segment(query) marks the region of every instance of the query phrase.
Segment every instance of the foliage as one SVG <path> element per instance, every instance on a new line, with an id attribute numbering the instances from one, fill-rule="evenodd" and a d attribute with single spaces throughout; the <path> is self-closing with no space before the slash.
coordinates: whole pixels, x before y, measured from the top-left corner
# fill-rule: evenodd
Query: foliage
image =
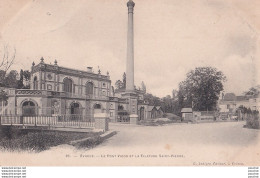
<path id="1" fill-rule="evenodd" d="M 19 89 L 23 88 L 23 76 L 24 78 L 23 74 L 23 70 L 21 68 L 20 73 L 20 78 L 17 82 L 17 88 Z"/>
<path id="2" fill-rule="evenodd" d="M 5 85 L 5 80 L 6 72 L 4 70 L 0 70 L 0 87 L 4 87 Z"/>
<path id="3" fill-rule="evenodd" d="M 57 146 L 57 145 L 69 143 L 70 141 L 77 140 L 89 137 L 95 137 L 101 134 L 99 133 L 86 133 L 64 132 L 59 131 L 43 130 L 38 130 L 34 129 L 26 130 L 18 129 L 14 127 L 6 126 L 1 126 L 0 131 L 0 149 L 2 149 L 12 151 L 31 151 L 38 152 L 46 150 L 53 146 Z M 95 146 L 97 144 L 95 142 L 91 142 L 87 144 L 90 147 Z"/>
<path id="4" fill-rule="evenodd" d="M 31 76 L 31 72 L 29 70 L 25 70 L 24 72 L 23 70 L 23 77 L 25 81 L 29 81 Z"/>
<path id="5" fill-rule="evenodd" d="M 238 112 L 238 110 L 240 110 L 242 114 L 247 114 L 250 113 L 248 114 L 252 113 L 251 109 L 246 107 L 242 105 L 241 105 L 237 108 L 236 112 Z"/>
<path id="6" fill-rule="evenodd" d="M 123 82 L 121 80 L 117 80 L 115 83 L 115 87 L 116 89 L 120 89 L 123 88 Z"/>
<path id="7" fill-rule="evenodd" d="M 123 73 L 122 82 L 121 80 L 117 80 L 115 83 L 115 88 L 118 89 L 125 89 L 126 87 L 126 73 L 125 72 Z"/>
<path id="8" fill-rule="evenodd" d="M 8 97 L 6 92 L 4 90 L 0 89 L 0 101 L 7 101 Z"/>
<path id="9" fill-rule="evenodd" d="M 149 93 L 145 93 L 147 94 L 144 94 L 144 100 L 149 103 L 149 105 L 157 106 L 161 106 L 161 102 L 160 98 L 153 95 Z"/>
<path id="10" fill-rule="evenodd" d="M 246 115 L 246 127 L 249 128 L 258 129 L 260 128 L 259 124 L 260 126 L 259 119 L 259 112 L 257 111 L 251 111 L 250 109 L 250 113 L 248 110 L 248 113 Z"/>
<path id="11" fill-rule="evenodd" d="M 174 89 L 172 91 L 172 97 L 175 101 L 177 99 L 178 91 Z"/>
<path id="12" fill-rule="evenodd" d="M 17 80 L 18 74 L 16 70 L 11 70 L 7 75 L 5 78 L 5 83 L 6 87 L 11 88 L 18 88 L 18 82 Z"/>
<path id="13" fill-rule="evenodd" d="M 141 86 L 141 90 L 145 92 L 143 93 L 146 93 L 146 86 L 144 82 L 142 80 Z"/>
<path id="14" fill-rule="evenodd" d="M 196 70 L 191 70 L 188 74 L 187 72 L 186 80 L 182 81 L 179 85 L 179 89 L 178 96 L 179 105 L 181 108 L 186 107 L 191 107 L 195 110 L 198 110 L 203 111 L 207 110 L 211 111 L 216 109 L 217 100 L 219 99 L 220 92 L 223 91 L 223 83 L 226 79 L 226 78 L 222 72 L 217 70 L 216 68 L 208 67 L 198 67 L 194 69 Z"/>
<path id="15" fill-rule="evenodd" d="M 243 93 L 247 96 L 251 96 L 255 97 L 259 95 L 260 91 L 260 86 L 255 86 L 257 87 L 252 87 L 247 91 Z"/>
<path id="16" fill-rule="evenodd" d="M 122 80 L 123 78 L 123 83 L 122 87 L 125 88 L 126 88 L 126 73 L 124 71 L 123 76 Z"/>
<path id="17" fill-rule="evenodd" d="M 164 112 L 169 113 L 174 113 L 179 115 L 179 113 L 181 109 L 179 106 L 178 100 L 174 99 L 176 98 L 171 98 L 171 96 L 169 95 L 167 96 L 162 98 L 161 106 Z"/>
<path id="18" fill-rule="evenodd" d="M 15 88 L 21 89 L 22 88 L 29 88 L 29 84 L 30 76 L 31 74 L 29 70 L 24 70 L 26 71 L 21 70 L 19 76 L 16 70 L 12 70 L 8 73 L 2 70 L 0 70 L 0 87 Z M 17 80 L 18 76 L 20 78 Z"/>

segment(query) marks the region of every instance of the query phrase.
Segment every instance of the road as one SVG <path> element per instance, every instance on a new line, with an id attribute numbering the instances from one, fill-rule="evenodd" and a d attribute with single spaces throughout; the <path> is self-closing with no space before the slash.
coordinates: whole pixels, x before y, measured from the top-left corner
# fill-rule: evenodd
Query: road
<path id="1" fill-rule="evenodd" d="M 61 145 L 40 153 L 12 153 L 12 157 L 16 155 L 22 157 L 25 164 L 42 165 L 46 165 L 50 166 L 55 165 L 73 166 L 96 165 L 150 165 L 199 166 L 239 166 L 260 165 L 260 142 L 259 137 L 260 131 L 256 130 L 243 128 L 244 122 L 225 122 L 223 123 L 180 124 L 176 124 L 161 126 L 146 126 L 130 125 L 110 124 L 110 129 L 118 132 L 117 134 L 96 147 L 88 150 L 84 149 L 77 150 L 73 146 L 67 145 Z M 7 158 L 9 153 L 3 154 Z M 10 156 L 8 161 L 11 161 Z"/>

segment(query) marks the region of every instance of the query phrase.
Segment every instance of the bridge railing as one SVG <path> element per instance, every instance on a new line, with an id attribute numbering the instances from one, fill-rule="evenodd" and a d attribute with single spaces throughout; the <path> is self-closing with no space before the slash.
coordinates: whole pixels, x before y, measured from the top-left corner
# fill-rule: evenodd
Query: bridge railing
<path id="1" fill-rule="evenodd" d="M 95 125 L 95 123 L 91 121 L 87 121 L 83 119 L 83 116 L 79 115 L 69 115 L 49 116 L 29 116 L 9 115 L 3 115 L 1 116 L 0 117 L 0 125 L 15 125 L 34 126 L 43 126 L 62 127 L 70 127 L 87 128 L 94 127 Z"/>

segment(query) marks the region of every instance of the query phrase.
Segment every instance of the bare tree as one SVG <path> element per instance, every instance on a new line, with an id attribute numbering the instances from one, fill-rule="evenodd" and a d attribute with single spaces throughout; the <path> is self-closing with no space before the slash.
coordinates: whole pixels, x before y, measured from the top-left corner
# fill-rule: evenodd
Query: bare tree
<path id="1" fill-rule="evenodd" d="M 9 69 L 14 63 L 14 62 L 16 55 L 16 50 L 14 47 L 13 54 L 10 54 L 10 52 L 8 46 L 9 45 L 4 45 L 3 49 L 2 56 L 0 60 L 0 70 L 4 71 L 6 73 Z"/>

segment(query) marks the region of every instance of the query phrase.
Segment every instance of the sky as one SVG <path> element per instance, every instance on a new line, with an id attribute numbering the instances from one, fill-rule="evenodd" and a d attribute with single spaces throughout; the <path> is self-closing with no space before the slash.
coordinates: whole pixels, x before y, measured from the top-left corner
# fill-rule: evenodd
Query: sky
<path id="1" fill-rule="evenodd" d="M 260 12 L 257 8 L 260 4 L 257 0 L 188 0 L 135 0 L 134 18 L 135 68 L 135 85 L 140 87 L 143 80 L 146 85 L 147 91 L 159 97 L 170 95 L 173 89 L 178 89 L 178 84 L 185 79 L 187 73 L 196 67 L 208 66 L 215 67 L 226 75 L 227 79 L 224 85 L 225 92 L 233 92 L 238 95 L 242 93 L 252 86 L 259 84 L 260 73 L 257 68 L 260 64 L 260 43 L 259 39 L 260 19 Z M 39 63 L 42 55 L 47 63 L 53 63 L 56 58 L 59 66 L 85 70 L 91 65 L 96 73 L 100 67 L 102 74 L 110 73 L 112 84 L 117 80 L 121 79 L 126 67 L 127 13 L 126 0 L 16 0 L 11 1 L 0 1 L 0 45 L 8 44 L 10 49 L 16 48 L 16 59 L 12 69 L 30 69 L 32 62 Z"/>

